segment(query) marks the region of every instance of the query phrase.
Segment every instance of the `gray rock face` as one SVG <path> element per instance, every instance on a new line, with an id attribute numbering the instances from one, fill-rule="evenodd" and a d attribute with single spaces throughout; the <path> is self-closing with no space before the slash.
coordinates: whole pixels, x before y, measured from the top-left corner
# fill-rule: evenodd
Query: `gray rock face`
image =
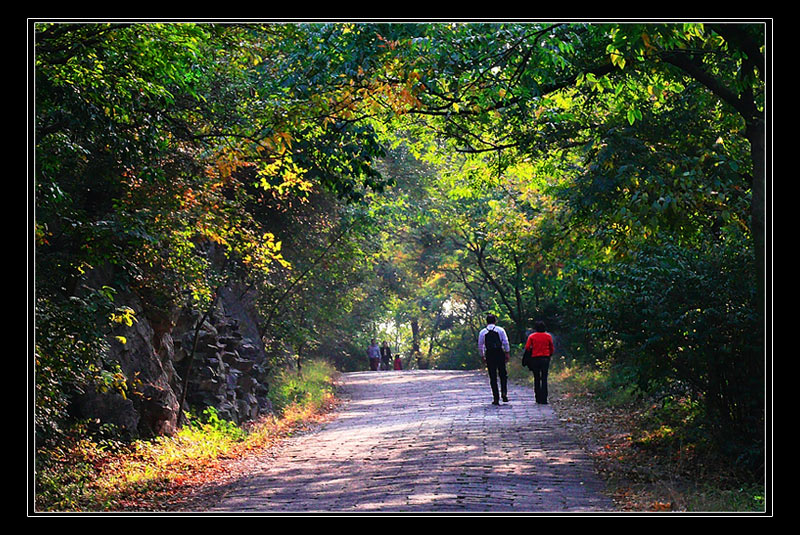
<path id="1" fill-rule="evenodd" d="M 198 415 L 208 406 L 214 407 L 222 418 L 238 423 L 249 421 L 272 410 L 267 394 L 268 363 L 266 353 L 246 304 L 239 300 L 235 291 L 225 290 L 214 312 L 197 330 L 197 345 L 192 355 L 195 332 L 201 314 L 196 311 L 183 311 L 167 321 L 162 317 L 157 320 L 149 319 L 147 313 L 134 297 L 126 296 L 120 301 L 135 310 L 137 320 L 130 326 L 120 326 L 112 335 L 109 361 L 118 363 L 128 387 L 124 394 L 112 389 L 104 392 L 90 388 L 74 400 L 74 409 L 78 417 L 115 425 L 124 436 L 147 437 L 172 434 L 177 431 L 179 422 L 179 406 L 186 374 L 189 378 L 185 405 Z M 124 343 L 118 340 L 117 336 L 124 337 Z"/>
<path id="2" fill-rule="evenodd" d="M 192 359 L 186 400 L 190 406 L 198 408 L 213 406 L 222 418 L 238 423 L 253 420 L 263 413 L 272 411 L 266 395 L 268 370 L 266 354 L 260 340 L 244 337 L 239 319 L 223 312 L 212 316 L 210 321 L 203 325 L 198 333 L 198 342 Z M 187 331 L 180 338 L 176 351 L 182 364 L 182 373 L 186 373 L 193 345 L 194 331 Z"/>

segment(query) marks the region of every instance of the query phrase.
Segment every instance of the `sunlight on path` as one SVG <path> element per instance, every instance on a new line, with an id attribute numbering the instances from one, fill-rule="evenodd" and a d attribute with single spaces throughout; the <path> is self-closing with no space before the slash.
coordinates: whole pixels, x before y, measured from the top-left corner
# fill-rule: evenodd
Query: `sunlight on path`
<path id="1" fill-rule="evenodd" d="M 509 404 L 491 405 L 491 394 L 485 373 L 465 371 L 414 371 L 394 372 L 362 372 L 343 375 L 343 388 L 348 400 L 337 419 L 315 433 L 290 439 L 260 465 L 258 472 L 238 484 L 212 511 L 262 512 L 550 512 L 613 511 L 612 501 L 602 494 L 603 485 L 595 474 L 590 460 L 562 428 L 550 406 L 536 405 L 530 388 L 509 385 Z"/>

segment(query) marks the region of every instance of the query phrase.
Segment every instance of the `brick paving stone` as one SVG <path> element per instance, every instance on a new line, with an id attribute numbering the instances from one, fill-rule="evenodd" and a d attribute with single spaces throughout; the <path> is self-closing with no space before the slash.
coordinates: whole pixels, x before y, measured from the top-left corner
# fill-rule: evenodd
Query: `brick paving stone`
<path id="1" fill-rule="evenodd" d="M 589 459 L 559 422 L 551 406 L 535 404 L 531 388 L 509 384 L 509 403 L 494 407 L 485 371 L 408 370 L 342 374 L 342 388 L 347 400 L 334 421 L 312 433 L 287 439 L 277 450 L 260 461 L 255 471 L 232 487 L 211 512 L 351 513 L 397 512 L 414 513 L 441 512 L 464 513 L 525 512 L 611 512 L 615 509 Z"/>

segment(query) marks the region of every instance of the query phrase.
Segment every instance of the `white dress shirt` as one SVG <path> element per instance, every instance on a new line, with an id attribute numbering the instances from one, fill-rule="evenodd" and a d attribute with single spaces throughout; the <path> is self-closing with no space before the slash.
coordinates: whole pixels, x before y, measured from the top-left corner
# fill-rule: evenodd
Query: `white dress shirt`
<path id="1" fill-rule="evenodd" d="M 486 328 L 482 329 L 479 334 L 478 341 L 478 350 L 481 357 L 485 356 L 485 335 L 490 328 L 498 333 L 504 352 L 510 352 L 510 345 L 505 330 L 501 327 L 492 324 L 488 324 Z"/>

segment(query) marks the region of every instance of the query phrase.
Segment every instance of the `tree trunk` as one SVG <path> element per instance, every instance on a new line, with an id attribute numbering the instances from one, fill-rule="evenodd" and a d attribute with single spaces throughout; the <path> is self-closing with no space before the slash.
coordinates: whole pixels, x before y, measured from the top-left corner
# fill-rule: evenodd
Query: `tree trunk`
<path id="1" fill-rule="evenodd" d="M 760 117 L 747 122 L 745 134 L 751 145 L 751 155 L 753 168 L 751 210 L 751 229 L 753 237 L 756 268 L 758 273 L 759 287 L 759 298 L 763 301 L 765 294 L 766 233 L 766 210 L 765 206 L 766 194 L 766 162 L 764 120 Z"/>
<path id="2" fill-rule="evenodd" d="M 418 320 L 416 317 L 411 320 L 412 334 L 412 351 L 411 360 L 416 359 L 417 363 L 418 369 L 424 369 L 423 364 L 421 359 L 420 346 L 420 332 Z"/>

